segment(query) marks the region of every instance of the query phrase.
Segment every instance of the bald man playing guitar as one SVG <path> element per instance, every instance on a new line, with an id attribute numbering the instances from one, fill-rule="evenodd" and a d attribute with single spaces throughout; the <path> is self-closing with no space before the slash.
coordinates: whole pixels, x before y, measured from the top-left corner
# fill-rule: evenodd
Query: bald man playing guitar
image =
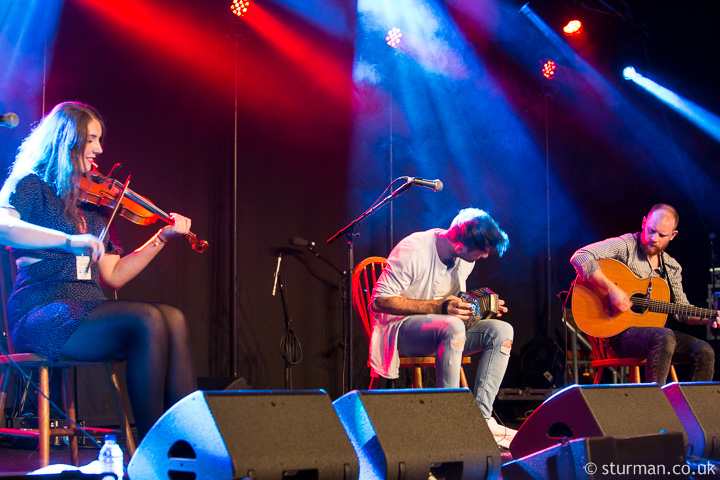
<path id="1" fill-rule="evenodd" d="M 608 338 L 610 347 L 618 357 L 648 358 L 645 370 L 646 381 L 665 385 L 673 357 L 689 362 L 691 366 L 690 381 L 711 381 L 714 373 L 714 351 L 708 343 L 692 336 L 663 327 L 668 313 L 674 314 L 679 321 L 692 324 L 713 323 L 716 327 L 720 315 L 719 311 L 697 308 L 689 304 L 682 288 L 681 266 L 664 251 L 676 234 L 679 216 L 671 205 L 657 203 L 643 219 L 641 232 L 612 238 L 583 247 L 573 254 L 571 262 L 578 274 L 573 297 L 573 314 L 580 328 L 590 335 Z"/>

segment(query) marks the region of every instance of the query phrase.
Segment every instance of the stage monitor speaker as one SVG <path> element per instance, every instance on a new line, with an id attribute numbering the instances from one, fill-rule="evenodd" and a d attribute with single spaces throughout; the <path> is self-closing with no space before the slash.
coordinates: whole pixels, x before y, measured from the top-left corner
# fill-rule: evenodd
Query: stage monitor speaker
<path id="1" fill-rule="evenodd" d="M 473 396 L 467 389 L 403 389 L 391 390 L 353 391 L 336 400 L 333 405 L 356 451 L 360 464 L 360 479 L 427 479 L 431 473 L 437 479 L 484 479 L 497 478 L 500 472 L 501 460 L 499 449 Z"/>
<path id="2" fill-rule="evenodd" d="M 356 479 L 359 471 L 357 456 L 334 410 L 328 394 L 321 390 L 309 391 L 198 391 L 182 399 L 162 416 L 143 439 L 128 465 L 128 476 L 134 480 L 165 478 L 173 480 L 254 478 L 259 479 Z"/>
<path id="3" fill-rule="evenodd" d="M 610 437 L 597 437 L 574 439 L 505 464 L 502 468 L 502 479 L 507 480 L 589 480 L 605 478 L 631 480 L 664 478 L 681 479 L 690 479 L 691 467 L 686 464 L 684 439 L 682 433 L 659 434 L 621 439 Z"/>
<path id="4" fill-rule="evenodd" d="M 538 407 L 523 424 L 510 445 L 510 450 L 514 458 L 519 458 L 560 443 L 564 437 L 573 438 L 609 436 L 623 438 L 669 432 L 680 432 L 685 435 L 683 427 L 661 388 L 656 384 L 639 384 L 635 385 L 590 385 L 584 386 L 574 385 L 558 392 Z"/>
<path id="5" fill-rule="evenodd" d="M 718 412 L 720 408 L 720 383 L 714 382 L 698 382 L 694 383 L 672 383 L 664 386 L 663 390 L 674 409 L 687 434 L 688 440 L 692 447 L 689 454 L 706 459 L 720 460 L 720 416 Z"/>
<path id="6" fill-rule="evenodd" d="M 19 473 L 15 474 L 11 473 L 0 473 L 0 479 L 5 480 L 27 480 L 29 475 L 34 480 L 107 480 L 116 479 L 116 475 L 111 473 L 106 473 L 90 474 L 77 471 L 66 470 L 59 473 L 46 474 L 30 473 Z"/>

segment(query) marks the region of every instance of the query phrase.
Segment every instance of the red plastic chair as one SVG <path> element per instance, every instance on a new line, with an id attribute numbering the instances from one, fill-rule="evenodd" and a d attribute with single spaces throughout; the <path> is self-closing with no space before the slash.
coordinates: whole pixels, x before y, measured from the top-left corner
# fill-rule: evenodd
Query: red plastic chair
<path id="1" fill-rule="evenodd" d="M 353 304 L 356 314 L 360 321 L 369 345 L 372 333 L 372 320 L 368 312 L 369 302 L 373 287 L 385 267 L 387 260 L 382 257 L 368 257 L 356 266 L 353 275 Z M 413 388 L 423 388 L 421 367 L 435 367 L 435 357 L 404 357 L 400 356 L 400 368 L 413 368 Z M 462 358 L 461 365 L 461 375 L 460 382 L 462 387 L 468 388 L 467 380 L 462 365 L 471 363 L 471 358 L 467 356 Z M 377 385 L 378 378 L 371 368 L 371 380 L 369 389 L 374 389 Z M 370 361 L 367 366 L 370 367 Z"/>

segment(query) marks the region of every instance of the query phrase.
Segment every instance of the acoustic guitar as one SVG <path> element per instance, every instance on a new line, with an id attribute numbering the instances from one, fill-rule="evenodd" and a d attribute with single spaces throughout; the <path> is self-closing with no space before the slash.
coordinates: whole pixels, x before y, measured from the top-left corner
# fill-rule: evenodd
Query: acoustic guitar
<path id="1" fill-rule="evenodd" d="M 660 277 L 638 278 L 624 263 L 611 259 L 601 259 L 597 261 L 606 276 L 628 294 L 633 306 L 624 313 L 619 314 L 615 311 L 606 293 L 589 282 L 577 277 L 572 297 L 572 314 L 579 328 L 588 335 L 605 338 L 617 335 L 631 326 L 650 327 L 663 327 L 669 314 L 714 319 L 717 315 L 717 311 L 689 305 L 670 303 L 670 291 L 667 282 Z"/>

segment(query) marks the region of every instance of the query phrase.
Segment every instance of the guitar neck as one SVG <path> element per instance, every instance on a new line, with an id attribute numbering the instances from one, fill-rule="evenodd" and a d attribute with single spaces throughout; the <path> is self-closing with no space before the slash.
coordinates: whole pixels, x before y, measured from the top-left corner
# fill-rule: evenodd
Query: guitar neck
<path id="1" fill-rule="evenodd" d="M 690 305 L 673 303 L 637 297 L 633 297 L 631 300 L 633 304 L 646 308 L 650 311 L 658 313 L 674 314 L 686 317 L 697 317 L 707 319 L 711 319 L 717 317 L 717 311 L 710 309 L 701 308 Z"/>

